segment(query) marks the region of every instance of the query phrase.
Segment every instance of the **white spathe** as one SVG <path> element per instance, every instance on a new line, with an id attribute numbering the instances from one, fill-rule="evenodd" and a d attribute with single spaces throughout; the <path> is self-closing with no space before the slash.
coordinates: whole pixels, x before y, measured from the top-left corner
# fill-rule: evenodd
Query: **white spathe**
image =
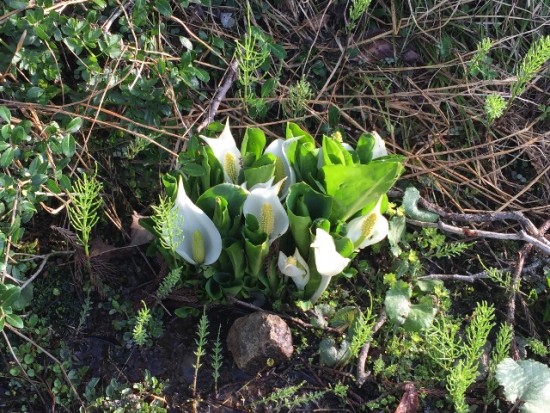
<path id="1" fill-rule="evenodd" d="M 309 267 L 299 252 L 297 247 L 293 255 L 287 256 L 282 252 L 279 252 L 278 267 L 282 274 L 291 278 L 299 290 L 303 290 L 309 281 L 310 277 Z"/>
<path id="2" fill-rule="evenodd" d="M 372 159 L 380 158 L 381 157 L 389 155 L 386 149 L 384 141 L 376 131 L 371 132 L 375 139 L 375 143 L 373 149 L 372 155 Z"/>
<path id="3" fill-rule="evenodd" d="M 296 176 L 294 171 L 289 161 L 287 153 L 289 145 L 296 141 L 300 139 L 300 137 L 294 138 L 285 140 L 280 138 L 275 140 L 265 149 L 264 153 L 270 153 L 278 157 L 281 161 L 285 172 L 286 180 L 282 188 L 280 196 L 281 200 L 285 198 L 291 185 L 296 183 Z"/>
<path id="4" fill-rule="evenodd" d="M 344 257 L 337 252 L 334 240 L 330 234 L 321 228 L 317 228 L 315 239 L 311 246 L 314 250 L 315 264 L 318 272 L 321 276 L 320 283 L 316 290 L 310 298 L 311 303 L 315 303 L 327 288 L 332 277 L 342 272 L 350 262 L 350 259 Z"/>
<path id="5" fill-rule="evenodd" d="M 288 230 L 289 224 L 289 220 L 287 214 L 278 197 L 279 192 L 284 179 L 274 185 L 270 186 L 263 184 L 255 185 L 250 191 L 243 205 L 243 215 L 252 214 L 257 218 L 261 228 L 265 228 L 268 235 L 270 244 L 276 239 L 282 235 Z"/>
<path id="6" fill-rule="evenodd" d="M 209 265 L 215 262 L 219 258 L 222 248 L 222 241 L 220 233 L 210 218 L 199 208 L 195 205 L 187 195 L 184 188 L 183 183 L 180 178 L 178 185 L 177 195 L 174 208 L 177 210 L 178 218 L 176 222 L 182 223 L 181 231 L 178 232 L 180 239 L 176 246 L 175 251 L 188 262 L 192 264 L 200 264 Z M 202 249 L 203 262 L 197 262 L 194 257 L 193 250 L 193 242 L 196 242 L 199 237 L 203 244 L 195 247 Z"/>
<path id="7" fill-rule="evenodd" d="M 381 198 L 371 212 L 359 217 L 352 219 L 347 225 L 348 229 L 346 235 L 354 244 L 356 250 L 364 248 L 368 246 L 373 245 L 383 240 L 388 235 L 389 229 L 389 224 L 387 219 L 380 213 Z"/>
<path id="8" fill-rule="evenodd" d="M 237 184 L 239 173 L 241 169 L 241 153 L 237 146 L 234 138 L 230 131 L 229 120 L 228 118 L 226 124 L 221 134 L 218 138 L 211 138 L 203 136 L 200 136 L 211 148 L 215 156 L 222 166 L 224 173 L 225 181 L 229 183 Z"/>
<path id="9" fill-rule="evenodd" d="M 350 258 L 345 258 L 337 252 L 333 237 L 327 232 L 321 228 L 317 228 L 315 239 L 311 246 L 314 250 L 316 268 L 320 275 L 324 277 L 331 277 L 341 273 L 350 262 Z"/>

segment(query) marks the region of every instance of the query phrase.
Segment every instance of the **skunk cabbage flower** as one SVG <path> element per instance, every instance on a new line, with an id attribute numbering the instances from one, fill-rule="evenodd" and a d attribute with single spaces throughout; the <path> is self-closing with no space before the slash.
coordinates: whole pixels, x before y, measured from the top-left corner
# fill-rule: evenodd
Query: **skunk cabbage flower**
<path id="1" fill-rule="evenodd" d="M 283 179 L 271 187 L 265 184 L 257 184 L 252 188 L 243 205 L 243 215 L 252 214 L 257 218 L 260 225 L 260 230 L 269 235 L 270 244 L 276 239 L 286 232 L 289 226 L 289 220 L 286 212 L 277 195 L 283 183 Z"/>
<path id="2" fill-rule="evenodd" d="M 209 138 L 204 136 L 200 136 L 211 148 L 215 156 L 223 167 L 225 181 L 229 183 L 237 184 L 239 173 L 241 169 L 241 153 L 237 147 L 235 140 L 231 133 L 228 119 L 224 128 L 221 134 L 218 138 Z"/>
<path id="3" fill-rule="evenodd" d="M 381 157 L 389 155 L 386 149 L 384 141 L 376 131 L 371 132 L 375 139 L 375 142 L 372 153 L 372 159 L 380 158 Z"/>
<path id="4" fill-rule="evenodd" d="M 281 200 L 285 198 L 290 187 L 290 186 L 296 182 L 296 178 L 295 173 L 289 162 L 287 154 L 288 146 L 295 141 L 300 139 L 299 137 L 285 140 L 283 139 L 277 139 L 270 143 L 263 153 L 270 153 L 276 156 L 277 160 L 275 166 L 275 181 L 278 182 L 286 177 L 286 180 L 282 188 L 280 196 Z"/>
<path id="5" fill-rule="evenodd" d="M 346 235 L 353 243 L 356 250 L 375 244 L 381 241 L 388 235 L 389 229 L 389 224 L 387 220 L 380 212 L 380 200 L 373 211 L 363 216 L 361 216 L 352 220 L 348 223 L 348 230 Z"/>
<path id="6" fill-rule="evenodd" d="M 309 267 L 299 252 L 297 248 L 296 249 L 294 255 L 286 256 L 283 252 L 279 252 L 278 267 L 282 274 L 291 278 L 299 290 L 303 291 L 310 277 Z"/>
<path id="7" fill-rule="evenodd" d="M 175 251 L 189 263 L 209 265 L 213 263 L 219 258 L 222 248 L 222 240 L 219 232 L 212 221 L 201 209 L 196 206 L 186 194 L 182 181 L 179 179 L 177 195 L 174 208 L 177 210 L 178 218 L 177 222 L 183 222 L 180 238 Z"/>
<path id="8" fill-rule="evenodd" d="M 313 303 L 316 302 L 328 286 L 331 278 L 336 275 L 342 272 L 349 263 L 350 259 L 344 257 L 337 252 L 334 240 L 330 234 L 321 228 L 317 228 L 315 240 L 310 246 L 314 249 L 315 259 L 315 264 L 318 272 L 321 276 L 321 281 L 317 289 L 309 300 Z"/>

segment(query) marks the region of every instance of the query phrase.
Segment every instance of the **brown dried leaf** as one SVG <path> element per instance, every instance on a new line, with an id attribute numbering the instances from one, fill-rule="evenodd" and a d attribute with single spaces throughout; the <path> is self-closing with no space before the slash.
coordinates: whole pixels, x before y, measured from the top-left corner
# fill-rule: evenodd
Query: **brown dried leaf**
<path id="1" fill-rule="evenodd" d="M 418 393 L 414 384 L 412 383 L 408 383 L 403 386 L 404 393 L 396 410 L 395 413 L 417 413 L 419 405 L 418 398 Z"/>
<path id="2" fill-rule="evenodd" d="M 150 242 L 154 239 L 153 235 L 139 224 L 139 219 L 144 218 L 143 216 L 134 211 L 132 216 L 131 231 L 131 241 L 129 245 L 133 246 L 137 246 L 145 244 Z"/>

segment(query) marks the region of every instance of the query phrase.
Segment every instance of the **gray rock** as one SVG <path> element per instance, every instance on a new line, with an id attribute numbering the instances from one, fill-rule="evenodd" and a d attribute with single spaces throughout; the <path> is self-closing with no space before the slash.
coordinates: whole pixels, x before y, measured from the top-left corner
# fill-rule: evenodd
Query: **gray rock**
<path id="1" fill-rule="evenodd" d="M 293 352 L 292 338 L 290 329 L 284 320 L 277 316 L 262 312 L 256 312 L 238 319 L 234 322 L 229 331 L 227 338 L 227 344 L 228 348 L 232 354 L 236 365 L 242 370 L 251 374 L 255 374 L 266 368 L 270 359 L 276 364 L 290 359 Z"/>

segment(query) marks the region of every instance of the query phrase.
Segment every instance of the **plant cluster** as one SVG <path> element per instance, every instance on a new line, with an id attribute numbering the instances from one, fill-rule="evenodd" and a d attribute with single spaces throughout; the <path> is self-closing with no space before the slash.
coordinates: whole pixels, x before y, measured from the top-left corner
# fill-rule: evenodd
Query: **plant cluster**
<path id="1" fill-rule="evenodd" d="M 158 237 L 158 244 L 170 263 L 187 266 L 187 275 L 198 273 L 210 300 L 220 300 L 226 294 L 245 298 L 258 289 L 268 296 L 277 296 L 284 285 L 283 276 L 291 278 L 296 287 L 296 297 L 314 302 L 319 299 L 333 277 L 343 273 L 359 250 L 379 242 L 387 236 L 389 225 L 383 213 L 387 207 L 386 193 L 403 170 L 401 157 L 387 155 L 383 140 L 375 133 L 361 135 L 355 148 L 342 142 L 341 135 L 323 136 L 319 148 L 310 134 L 289 122 L 284 139 L 278 138 L 266 147 L 266 136 L 260 129 L 250 128 L 246 129 L 240 151 L 227 124 L 218 138 L 202 136 L 203 145 L 196 137 L 189 142 L 187 151 L 180 156 L 180 167 L 177 172 L 164 176 L 164 182 L 168 193 L 174 196 L 174 206 L 169 211 L 164 200 L 156 211 L 165 211 L 142 223 Z"/>

